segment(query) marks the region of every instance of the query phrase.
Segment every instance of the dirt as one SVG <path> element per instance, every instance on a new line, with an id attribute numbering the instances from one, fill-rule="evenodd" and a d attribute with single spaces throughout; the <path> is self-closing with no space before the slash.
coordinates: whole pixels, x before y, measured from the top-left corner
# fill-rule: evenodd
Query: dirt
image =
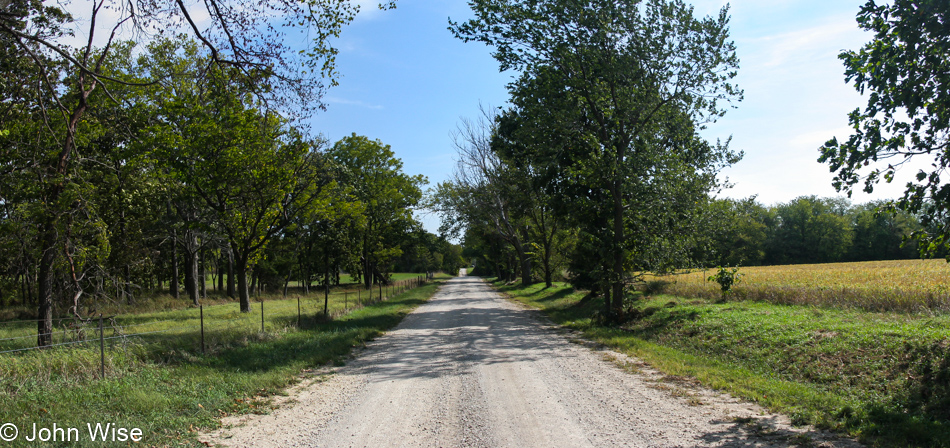
<path id="1" fill-rule="evenodd" d="M 858 443 L 806 427 L 793 427 L 787 418 L 723 394 L 698 387 L 690 379 L 665 376 L 637 360 L 584 342 L 548 323 L 539 313 L 504 300 L 479 279 L 462 276 L 447 282 L 433 299 L 405 318 L 395 330 L 371 343 L 344 366 L 312 376 L 291 391 L 289 399 L 270 414 L 224 419 L 222 429 L 201 438 L 207 443 L 235 447 L 552 447 L 623 446 L 640 447 L 770 447 L 787 446 L 858 447 Z"/>

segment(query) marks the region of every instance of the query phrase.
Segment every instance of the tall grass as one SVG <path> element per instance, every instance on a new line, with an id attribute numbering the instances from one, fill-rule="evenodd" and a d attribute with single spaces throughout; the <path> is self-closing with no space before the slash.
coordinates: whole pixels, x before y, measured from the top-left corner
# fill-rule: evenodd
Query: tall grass
<path id="1" fill-rule="evenodd" d="M 896 261 L 881 261 L 758 267 L 740 267 L 741 282 L 733 287 L 732 298 L 738 300 L 749 300 L 790 305 L 803 305 L 884 312 L 889 311 L 920 313 L 945 313 L 950 311 L 950 264 L 943 260 L 900 260 Z M 718 299 L 721 293 L 718 285 L 706 279 L 715 272 L 708 270 L 653 277 L 647 280 L 667 282 L 665 291 L 676 296 L 710 299 Z"/>

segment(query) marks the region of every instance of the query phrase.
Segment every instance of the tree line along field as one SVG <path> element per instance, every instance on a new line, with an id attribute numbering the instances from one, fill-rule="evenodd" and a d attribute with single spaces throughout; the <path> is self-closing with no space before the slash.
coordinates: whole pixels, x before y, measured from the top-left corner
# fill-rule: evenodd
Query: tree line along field
<path id="1" fill-rule="evenodd" d="M 944 313 L 950 310 L 950 265 L 944 259 L 903 260 L 746 267 L 739 268 L 739 282 L 732 287 L 729 297 L 739 300 L 762 301 L 777 304 L 800 305 L 872 311 L 889 311 L 913 313 Z M 714 269 L 681 272 L 676 274 L 647 276 L 645 288 L 683 297 L 697 297 L 707 299 L 721 298 L 720 286 L 708 277 L 716 272 Z"/>

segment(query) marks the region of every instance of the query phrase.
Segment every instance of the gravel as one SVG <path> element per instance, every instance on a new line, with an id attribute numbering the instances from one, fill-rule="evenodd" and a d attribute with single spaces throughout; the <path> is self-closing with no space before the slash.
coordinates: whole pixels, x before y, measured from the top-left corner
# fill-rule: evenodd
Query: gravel
<path id="1" fill-rule="evenodd" d="M 574 447 L 601 446 L 660 447 L 766 447 L 789 446 L 853 447 L 858 443 L 808 428 L 793 427 L 785 417 L 719 393 L 702 389 L 687 379 L 666 377 L 637 360 L 591 345 L 548 323 L 540 314 L 503 299 L 479 279 L 464 276 L 449 280 L 433 298 L 404 319 L 395 330 L 374 341 L 345 366 L 325 374 L 312 376 L 290 391 L 290 399 L 271 414 L 224 419 L 222 429 L 201 438 L 204 442 L 234 447 Z"/>

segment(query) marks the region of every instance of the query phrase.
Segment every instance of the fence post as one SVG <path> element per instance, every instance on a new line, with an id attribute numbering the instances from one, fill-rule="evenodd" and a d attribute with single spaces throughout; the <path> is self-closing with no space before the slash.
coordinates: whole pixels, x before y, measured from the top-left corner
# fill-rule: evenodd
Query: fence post
<path id="1" fill-rule="evenodd" d="M 379 294 L 379 298 L 378 298 L 380 302 L 383 300 L 382 283 L 380 282 L 378 286 Z"/>
<path id="2" fill-rule="evenodd" d="M 104 340 L 103 317 L 100 312 L 99 324 L 100 342 L 100 367 L 101 379 L 105 379 L 104 370 Z"/>
<path id="3" fill-rule="evenodd" d="M 347 310 L 348 308 L 348 294 L 345 290 L 344 292 L 344 296 L 345 306 L 344 310 Z"/>
<path id="4" fill-rule="evenodd" d="M 200 333 L 201 337 L 201 350 L 204 355 L 206 353 L 205 346 L 205 334 L 204 330 L 203 309 L 203 305 L 199 305 L 200 315 L 200 325 L 201 329 Z"/>
<path id="5" fill-rule="evenodd" d="M 301 320 L 301 309 L 300 298 L 298 294 L 297 300 L 298 310 L 298 314 L 297 325 L 298 329 L 300 328 Z"/>
<path id="6" fill-rule="evenodd" d="M 265 330 L 264 329 L 264 303 L 262 299 L 261 304 L 261 314 L 262 312 L 261 321 L 261 330 L 262 334 Z"/>

